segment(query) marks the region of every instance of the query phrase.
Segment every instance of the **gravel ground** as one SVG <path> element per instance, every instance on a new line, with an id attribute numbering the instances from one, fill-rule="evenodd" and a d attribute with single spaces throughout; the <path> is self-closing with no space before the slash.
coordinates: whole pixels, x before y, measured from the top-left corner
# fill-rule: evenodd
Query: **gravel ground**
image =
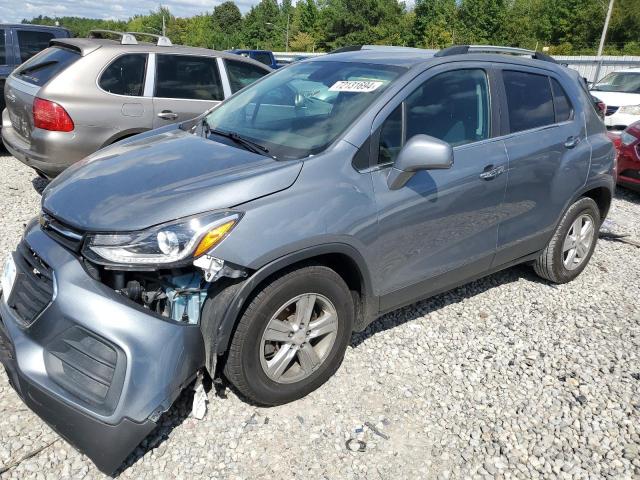
<path id="1" fill-rule="evenodd" d="M 528 267 L 516 267 L 382 317 L 361 334 L 355 335 L 339 373 L 319 390 L 298 402 L 274 408 L 255 408 L 227 389 L 222 398 L 212 396 L 209 412 L 202 422 L 189 417 L 190 395 L 182 395 L 160 426 L 130 457 L 120 478 L 417 478 L 640 478 L 640 291 L 640 248 L 626 243 L 601 239 L 590 265 L 574 283 L 557 287 L 538 280 Z M 22 404 L 2 373 L 0 377 L 0 478 L 103 478 L 90 461 L 64 442 Z M 0 156 L 0 207 L 1 216 L 0 257 L 17 244 L 25 221 L 37 214 L 42 183 L 33 173 L 3 152 Z M 640 195 L 620 190 L 614 202 L 609 229 L 640 240 Z M 346 441 L 352 438 L 362 442 L 363 451 L 348 451 Z"/>

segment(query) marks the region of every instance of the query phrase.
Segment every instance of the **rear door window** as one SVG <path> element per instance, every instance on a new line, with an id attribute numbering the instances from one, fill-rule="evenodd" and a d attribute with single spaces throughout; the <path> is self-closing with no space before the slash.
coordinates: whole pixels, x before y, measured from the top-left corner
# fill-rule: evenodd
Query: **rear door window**
<path id="1" fill-rule="evenodd" d="M 144 91 L 145 75 L 147 60 L 147 54 L 127 54 L 121 56 L 116 59 L 105 69 L 100 78 L 99 85 L 102 89 L 110 93 L 128 96 L 142 96 Z"/>
<path id="2" fill-rule="evenodd" d="M 0 29 L 0 65 L 6 65 L 8 64 L 7 60 L 6 49 L 6 42 L 5 37 L 6 33 L 5 29 Z"/>
<path id="3" fill-rule="evenodd" d="M 510 130 L 513 133 L 553 124 L 555 120 L 553 100 L 549 76 L 518 71 L 503 71 L 503 77 L 506 92 Z"/>
<path id="4" fill-rule="evenodd" d="M 57 47 L 53 47 L 32 58 L 25 63 L 15 72 L 15 76 L 26 82 L 41 86 L 45 84 L 59 73 L 81 58 L 80 53 L 70 49 Z"/>
<path id="5" fill-rule="evenodd" d="M 240 61 L 225 59 L 225 64 L 232 92 L 234 93 L 248 85 L 254 82 L 268 73 L 270 73 L 262 67 L 249 63 Z"/>
<path id="6" fill-rule="evenodd" d="M 216 101 L 223 100 L 224 96 L 217 64 L 215 57 L 159 54 L 157 57 L 155 97 Z"/>
<path id="7" fill-rule="evenodd" d="M 46 32 L 29 30 L 17 30 L 17 38 L 20 54 L 21 62 L 25 62 L 39 52 L 47 48 L 51 39 L 54 38 L 54 34 L 50 32 Z"/>
<path id="8" fill-rule="evenodd" d="M 551 83 L 554 101 L 555 119 L 556 122 L 563 122 L 572 119 L 573 115 L 573 108 L 571 102 L 563 88 L 557 80 L 551 77 Z"/>
<path id="9" fill-rule="evenodd" d="M 268 53 L 264 52 L 253 52 L 252 57 L 256 60 L 264 64 L 270 66 L 272 65 L 272 61 L 271 57 Z"/>

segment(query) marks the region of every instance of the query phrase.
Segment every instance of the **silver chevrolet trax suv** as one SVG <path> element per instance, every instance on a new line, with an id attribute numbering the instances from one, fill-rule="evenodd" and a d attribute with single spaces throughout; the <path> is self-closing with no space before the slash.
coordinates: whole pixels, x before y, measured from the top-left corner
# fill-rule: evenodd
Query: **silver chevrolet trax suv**
<path id="1" fill-rule="evenodd" d="M 614 149 L 580 76 L 539 53 L 504 48 L 459 46 L 433 54 L 416 50 L 390 49 L 337 53 L 295 63 L 259 80 L 201 117 L 147 132 L 102 150 L 70 167 L 44 190 L 41 216 L 27 225 L 22 241 L 6 262 L 0 306 L 0 357 L 16 390 L 25 403 L 106 472 L 112 471 L 155 425 L 184 387 L 205 369 L 213 378 L 225 378 L 249 401 L 266 406 L 295 401 L 322 385 L 339 367 L 353 331 L 360 331 L 382 314 L 515 264 L 529 263 L 541 277 L 556 284 L 571 281 L 587 266 L 612 198 Z"/>
<path id="2" fill-rule="evenodd" d="M 196 117 L 247 85 L 269 73 L 271 69 L 256 61 L 232 54 L 204 49 L 172 45 L 167 38 L 153 35 L 95 30 L 85 39 L 58 39 L 51 41 L 50 47 L 23 64 L 10 75 L 4 88 L 6 103 L 2 123 L 2 138 L 9 152 L 43 176 L 54 177 L 70 165 L 101 148 L 141 132 Z M 157 38 L 156 44 L 137 42 L 146 36 Z"/>

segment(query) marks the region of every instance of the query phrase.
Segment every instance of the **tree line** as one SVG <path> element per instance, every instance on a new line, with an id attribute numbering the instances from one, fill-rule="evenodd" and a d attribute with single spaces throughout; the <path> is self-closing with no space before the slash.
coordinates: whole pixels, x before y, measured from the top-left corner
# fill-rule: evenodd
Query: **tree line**
<path id="1" fill-rule="evenodd" d="M 189 17 L 180 17 L 178 13 L 162 6 L 146 15 L 136 15 L 125 21 L 118 21 L 72 17 L 52 17 L 40 16 L 22 22 L 52 25 L 57 23 L 69 29 L 76 36 L 84 37 L 95 28 L 140 32 L 161 33 L 164 21 L 167 36 L 175 43 L 223 50 L 233 48 L 253 48 L 285 51 L 287 42 L 290 51 L 326 51 L 352 44 L 384 44 L 431 48 L 441 48 L 455 44 L 483 44 L 506 45 L 540 50 L 546 46 L 552 54 L 595 55 L 610 0 L 418 0 L 410 7 L 395 0 L 298 0 L 294 6 L 291 0 L 261 0 L 244 15 L 233 1 L 226 1 L 214 7 L 212 11 Z M 605 53 L 613 55 L 640 55 L 640 0 L 616 0 L 607 37 Z"/>

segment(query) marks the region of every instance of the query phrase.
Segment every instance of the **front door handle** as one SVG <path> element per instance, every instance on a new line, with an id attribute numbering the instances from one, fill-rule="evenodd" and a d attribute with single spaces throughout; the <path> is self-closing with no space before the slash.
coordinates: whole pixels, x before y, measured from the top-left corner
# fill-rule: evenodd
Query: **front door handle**
<path id="1" fill-rule="evenodd" d="M 174 120 L 178 118 L 178 114 L 175 113 L 169 110 L 164 110 L 156 115 L 158 116 L 156 117 L 167 120 Z"/>
<path id="2" fill-rule="evenodd" d="M 481 179 L 486 180 L 492 180 L 500 175 L 505 172 L 505 168 L 503 164 L 495 168 L 493 164 L 489 164 L 491 165 L 486 166 L 483 172 L 479 175 Z"/>
<path id="3" fill-rule="evenodd" d="M 569 137 L 568 137 L 564 144 L 565 147 L 569 149 L 574 148 L 580 141 L 580 137 L 575 136 L 571 136 Z"/>

